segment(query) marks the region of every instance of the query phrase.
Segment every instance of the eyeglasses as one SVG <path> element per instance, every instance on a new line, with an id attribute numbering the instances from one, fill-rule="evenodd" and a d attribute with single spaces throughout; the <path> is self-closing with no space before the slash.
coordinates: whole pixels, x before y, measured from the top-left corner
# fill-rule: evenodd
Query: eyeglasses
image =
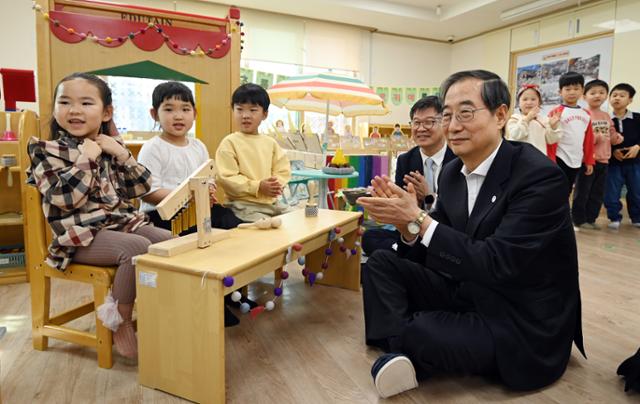
<path id="1" fill-rule="evenodd" d="M 447 112 L 443 113 L 442 118 L 442 124 L 446 127 L 451 121 L 453 116 L 455 116 L 456 120 L 460 123 L 468 122 L 474 119 L 476 111 L 488 109 L 485 107 L 482 108 L 470 109 L 464 109 L 459 111 L 454 114 Z"/>
<path id="2" fill-rule="evenodd" d="M 430 120 L 422 121 L 414 120 L 409 122 L 413 130 L 414 129 L 419 129 L 421 125 L 424 129 L 428 130 L 432 129 L 435 125 L 440 123 L 440 119 L 428 119 Z"/>

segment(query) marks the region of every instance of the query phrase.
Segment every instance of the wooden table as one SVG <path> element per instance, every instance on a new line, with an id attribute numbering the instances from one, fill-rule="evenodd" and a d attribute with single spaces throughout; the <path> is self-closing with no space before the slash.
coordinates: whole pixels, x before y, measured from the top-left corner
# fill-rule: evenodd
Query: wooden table
<path id="1" fill-rule="evenodd" d="M 139 362 L 139 383 L 145 386 L 162 390 L 193 401 L 205 403 L 225 403 L 225 389 L 224 296 L 243 286 L 284 266 L 287 248 L 298 242 L 304 246 L 300 254 L 306 256 L 306 267 L 313 272 L 318 272 L 324 259 L 330 230 L 338 226 L 343 230 L 339 235 L 345 239 L 345 246 L 352 249 L 358 237 L 357 232 L 360 213 L 319 209 L 318 217 L 306 218 L 302 209 L 281 216 L 283 225 L 278 229 L 266 230 L 232 229 L 230 238 L 220 241 L 205 249 L 199 249 L 172 257 L 162 257 L 146 254 L 136 259 Z M 324 279 L 318 283 L 360 291 L 360 250 L 349 259 L 338 248 L 338 243 L 333 241 L 334 254 L 329 257 L 329 267 L 324 274 Z M 225 276 L 233 276 L 235 281 L 232 287 L 224 287 L 222 280 Z M 269 321 L 268 313 L 261 316 L 259 321 Z"/>

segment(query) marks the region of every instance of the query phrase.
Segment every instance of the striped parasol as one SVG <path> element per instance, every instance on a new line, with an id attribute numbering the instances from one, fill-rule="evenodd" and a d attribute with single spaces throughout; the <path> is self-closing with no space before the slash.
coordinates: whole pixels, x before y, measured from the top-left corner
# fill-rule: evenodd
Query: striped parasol
<path id="1" fill-rule="evenodd" d="M 272 86 L 268 91 L 273 104 L 294 111 L 309 111 L 323 113 L 330 115 L 337 115 L 342 114 L 346 117 L 351 117 L 369 115 L 385 115 L 389 113 L 382 99 L 371 89 L 359 79 L 327 73 L 322 74 L 295 76 L 282 81 Z"/>

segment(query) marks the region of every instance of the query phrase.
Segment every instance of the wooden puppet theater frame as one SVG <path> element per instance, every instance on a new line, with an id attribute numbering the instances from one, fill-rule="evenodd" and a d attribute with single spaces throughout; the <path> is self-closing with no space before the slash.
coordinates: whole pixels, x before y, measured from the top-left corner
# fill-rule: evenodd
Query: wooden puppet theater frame
<path id="1" fill-rule="evenodd" d="M 59 80 L 74 72 L 104 71 L 113 68 L 125 70 L 132 65 L 138 67 L 134 77 L 142 77 L 148 71 L 148 78 L 179 79 L 183 77 L 196 78 L 196 96 L 199 112 L 196 123 L 196 134 L 212 154 L 224 136 L 232 131 L 232 125 L 230 101 L 232 93 L 239 84 L 240 77 L 241 25 L 239 21 L 240 11 L 232 6 L 227 17 L 217 18 L 149 8 L 87 0 L 37 0 L 35 5 L 37 34 L 39 107 L 41 118 L 41 132 L 43 137 L 48 136 L 47 124 L 50 118 L 53 92 Z M 167 77 L 166 72 L 174 72 L 177 77 Z M 153 71 L 164 70 L 160 77 Z M 150 105 L 152 100 L 139 100 Z"/>

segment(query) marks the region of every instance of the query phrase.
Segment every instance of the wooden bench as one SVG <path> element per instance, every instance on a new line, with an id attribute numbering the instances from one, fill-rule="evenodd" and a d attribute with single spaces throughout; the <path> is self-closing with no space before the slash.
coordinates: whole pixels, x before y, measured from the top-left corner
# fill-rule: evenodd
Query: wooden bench
<path id="1" fill-rule="evenodd" d="M 338 226 L 342 230 L 339 236 L 345 238 L 345 246 L 352 249 L 358 237 L 360 213 L 320 209 L 318 217 L 306 218 L 302 209 L 281 216 L 283 224 L 279 229 L 267 230 L 233 229 L 228 239 L 219 241 L 209 247 L 170 257 L 161 257 L 148 254 L 136 258 L 139 356 L 139 382 L 145 386 L 162 390 L 193 401 L 205 403 L 223 403 L 225 399 L 225 383 L 224 296 L 284 266 L 288 248 L 297 242 L 303 245 L 300 255 L 306 255 L 306 267 L 318 273 L 325 258 L 329 232 Z M 360 250 L 350 258 L 340 252 L 336 241 L 332 245 L 334 252 L 329 258 L 329 267 L 319 283 L 360 291 Z M 232 275 L 235 283 L 230 287 L 224 287 L 222 279 Z M 260 317 L 260 321 L 269 321 L 268 313 Z"/>

